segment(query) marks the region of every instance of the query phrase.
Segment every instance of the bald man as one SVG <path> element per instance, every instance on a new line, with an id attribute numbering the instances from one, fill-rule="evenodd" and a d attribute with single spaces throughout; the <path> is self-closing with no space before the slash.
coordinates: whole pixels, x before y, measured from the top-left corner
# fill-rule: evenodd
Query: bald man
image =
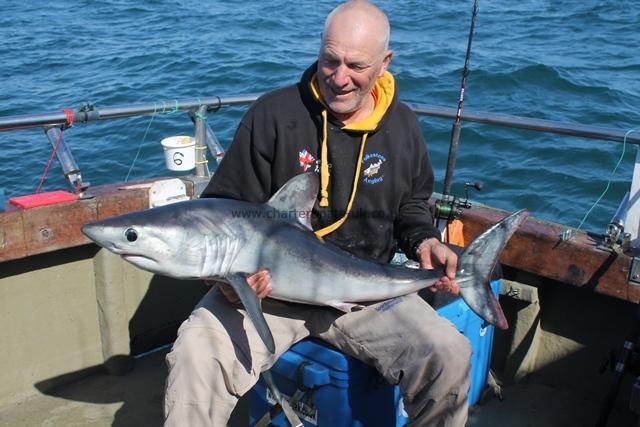
<path id="1" fill-rule="evenodd" d="M 390 262 L 398 245 L 407 256 L 420 262 L 421 268 L 440 269 L 444 272 L 436 287 L 458 293 L 455 279 L 457 256 L 441 242 L 426 202 L 433 192 L 434 176 L 418 120 L 408 107 L 399 101 L 393 76 L 387 70 L 393 55 L 389 47 L 389 24 L 386 16 L 377 6 L 365 1 L 351 1 L 338 6 L 327 16 L 317 62 L 305 71 L 299 83 L 263 95 L 243 117 L 228 152 L 202 196 L 231 198 L 259 203 L 267 201 L 287 180 L 300 173 L 317 172 L 320 177 L 320 190 L 312 214 L 312 226 L 317 236 L 357 256 L 381 262 Z M 345 313 L 333 308 L 302 305 L 264 298 L 263 313 L 275 339 L 276 354 L 269 353 L 233 292 L 227 285 L 211 283 L 212 287 L 181 327 L 167 361 L 169 372 L 165 396 L 165 426 L 225 426 L 239 398 L 254 385 L 262 371 L 270 368 L 281 354 L 304 337 L 316 337 L 378 369 L 390 384 L 399 384 L 411 426 L 462 426 L 466 423 L 471 347 L 466 339 L 416 294 L 368 306 L 363 310 Z M 266 298 L 272 289 L 268 270 L 260 270 L 246 279 L 259 297 Z"/>

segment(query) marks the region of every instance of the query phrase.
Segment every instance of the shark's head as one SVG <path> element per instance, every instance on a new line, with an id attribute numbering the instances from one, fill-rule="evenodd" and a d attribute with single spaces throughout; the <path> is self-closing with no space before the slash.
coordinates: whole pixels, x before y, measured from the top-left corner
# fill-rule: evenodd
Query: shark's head
<path id="1" fill-rule="evenodd" d="M 186 201 L 111 218 L 83 226 L 81 231 L 97 244 L 121 256 L 127 261 L 147 271 L 177 278 L 189 279 L 215 277 L 225 277 L 233 267 L 244 269 L 259 268 L 252 264 L 260 252 L 254 249 L 260 245 L 260 227 L 270 227 L 275 222 L 292 223 L 311 230 L 310 215 L 301 213 L 310 213 L 316 198 L 318 185 L 316 174 L 302 174 L 293 178 L 274 194 L 267 204 L 255 204 L 227 199 L 201 199 Z M 274 212 L 282 213 L 274 216 Z"/>
<path id="2" fill-rule="evenodd" d="M 207 249 L 207 240 L 218 231 L 210 217 L 205 225 L 199 217 L 199 208 L 176 204 L 118 216 L 83 226 L 81 231 L 97 244 L 120 256 L 127 261 L 147 271 L 178 278 L 189 279 L 203 277 L 206 266 Z"/>

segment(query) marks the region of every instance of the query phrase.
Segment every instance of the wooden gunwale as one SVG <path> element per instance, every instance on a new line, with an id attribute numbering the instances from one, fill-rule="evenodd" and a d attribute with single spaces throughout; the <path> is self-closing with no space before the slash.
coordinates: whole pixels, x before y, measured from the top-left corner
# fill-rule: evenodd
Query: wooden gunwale
<path id="1" fill-rule="evenodd" d="M 516 232 L 507 245 L 500 259 L 502 264 L 512 268 L 571 285 L 594 290 L 598 292 L 635 303 L 640 302 L 640 286 L 629 283 L 628 278 L 633 257 L 627 254 L 606 250 L 600 247 L 601 237 L 578 231 L 570 239 L 563 241 L 560 236 L 565 227 L 557 224 L 530 217 Z M 474 206 L 473 208 L 464 210 L 462 218 L 464 225 L 464 242 L 470 241 L 487 228 L 509 214 L 508 212 L 484 206 Z"/>
<path id="2" fill-rule="evenodd" d="M 144 184 L 154 182 L 153 180 L 126 184 L 115 184 L 92 187 L 90 192 L 95 197 L 63 203 L 26 209 L 20 209 L 8 204 L 8 211 L 0 213 L 0 262 L 12 260 L 92 243 L 80 231 L 82 225 L 102 219 L 147 208 L 149 204 L 148 190 Z"/>
<path id="3" fill-rule="evenodd" d="M 603 250 L 598 247 L 600 237 L 577 231 L 570 240 L 562 241 L 560 235 L 564 229 L 561 225 L 529 217 L 513 236 L 502 255 L 501 262 L 506 266 L 542 277 L 595 291 L 635 303 L 640 302 L 640 286 L 629 283 L 628 278 L 632 257 L 626 254 Z M 95 187 L 91 189 L 94 198 L 23 210 L 13 208 L 0 214 L 0 262 L 4 262 L 91 243 L 79 230 L 83 224 L 125 213 L 148 208 L 148 190 L 132 184 L 115 184 Z M 467 242 L 508 214 L 504 211 L 484 206 L 474 206 L 463 211 L 464 237 Z M 187 185 L 187 191 L 191 193 L 192 189 Z M 151 184 L 154 180 L 144 181 Z"/>

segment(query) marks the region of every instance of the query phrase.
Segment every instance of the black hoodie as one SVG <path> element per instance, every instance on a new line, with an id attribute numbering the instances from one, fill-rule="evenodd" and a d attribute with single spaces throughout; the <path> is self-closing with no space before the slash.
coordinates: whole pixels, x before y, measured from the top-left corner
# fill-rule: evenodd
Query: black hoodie
<path id="1" fill-rule="evenodd" d="M 329 168 L 328 185 L 328 206 L 322 208 L 317 200 L 313 210 L 312 224 L 315 231 L 333 224 L 344 216 L 353 190 L 354 178 L 364 134 L 367 134 L 353 206 L 344 223 L 323 238 L 358 257 L 384 262 L 392 258 L 395 250 L 394 239 L 409 257 L 415 259 L 415 248 L 424 238 L 439 237 L 426 202 L 432 193 L 434 181 L 433 172 L 419 124 L 415 115 L 406 105 L 398 101 L 393 78 L 388 72 L 379 78 L 375 88 L 376 106 L 370 118 L 358 123 L 345 126 L 328 112 L 326 141 Z M 303 172 L 320 171 L 321 148 L 323 143 L 323 112 L 326 108 L 320 100 L 315 84 L 315 63 L 303 75 L 299 83 L 270 92 L 260 97 L 244 116 L 236 132 L 233 142 L 202 196 L 231 198 L 253 202 L 266 202 L 288 179 Z"/>

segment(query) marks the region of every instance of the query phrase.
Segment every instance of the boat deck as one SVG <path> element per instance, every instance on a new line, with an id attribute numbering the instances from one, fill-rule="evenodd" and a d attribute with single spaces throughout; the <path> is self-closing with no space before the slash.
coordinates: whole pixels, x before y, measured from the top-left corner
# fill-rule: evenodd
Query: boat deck
<path id="1" fill-rule="evenodd" d="M 111 376 L 105 373 L 96 373 L 86 378 L 35 396 L 16 404 L 0 409 L 0 426 L 117 426 L 153 426 L 162 424 L 162 403 L 164 382 L 166 373 L 164 357 L 168 351 L 166 348 L 136 359 L 134 371 L 122 376 Z M 545 426 L 580 427 L 594 425 L 600 406 L 602 398 L 586 391 L 532 383 L 523 383 L 506 387 L 503 394 L 505 400 L 501 401 L 494 397 L 485 398 L 484 402 L 471 408 L 468 426 L 475 427 L 502 426 Z M 636 426 L 636 417 L 622 407 L 624 401 L 612 412 L 608 425 L 612 427 Z M 232 427 L 247 427 L 247 402 L 241 401 L 228 425 Z"/>

